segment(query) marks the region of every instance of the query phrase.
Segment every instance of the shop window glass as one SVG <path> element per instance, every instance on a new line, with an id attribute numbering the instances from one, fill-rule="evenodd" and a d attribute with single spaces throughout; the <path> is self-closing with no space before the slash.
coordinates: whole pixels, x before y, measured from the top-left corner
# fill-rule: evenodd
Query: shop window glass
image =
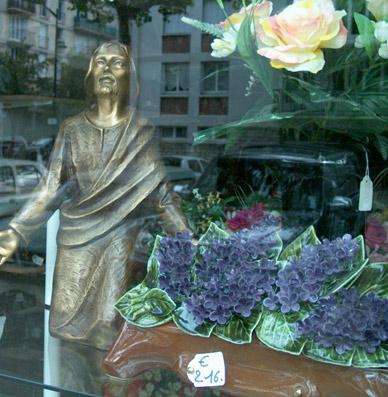
<path id="1" fill-rule="evenodd" d="M 0 262 L 10 253 L 0 268 L 0 394 L 8 397 L 85 396 L 95 397 L 190 396 L 223 397 L 302 396 L 315 391 L 323 396 L 380 397 L 388 384 L 385 303 L 388 255 L 388 17 L 387 0 L 280 0 L 276 1 L 208 0 L 89 0 L 0 0 Z M 207 356 L 200 362 L 197 353 L 223 352 L 226 372 L 207 367 Z M 190 378 L 201 382 L 226 380 L 225 385 L 205 389 L 193 387 Z M 130 50 L 110 42 L 129 44 Z"/>

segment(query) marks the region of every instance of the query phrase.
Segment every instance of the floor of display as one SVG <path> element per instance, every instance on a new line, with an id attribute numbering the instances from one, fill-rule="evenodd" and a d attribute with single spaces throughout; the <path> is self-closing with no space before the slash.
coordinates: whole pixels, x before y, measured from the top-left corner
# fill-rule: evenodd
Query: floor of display
<path id="1" fill-rule="evenodd" d="M 105 353 L 99 350 L 77 344 L 63 342 L 49 336 L 47 325 L 47 316 L 49 311 L 44 309 L 44 277 L 41 272 L 32 277 L 30 273 L 27 277 L 19 272 L 15 273 L 3 270 L 0 275 L 0 397 L 66 397 L 77 396 L 100 397 L 137 397 L 142 390 L 144 396 L 191 396 L 195 397 L 226 396 L 217 390 L 195 389 L 181 381 L 178 376 L 169 371 L 156 369 L 128 382 L 114 382 L 101 371 L 101 363 Z M 26 269 L 27 274 L 32 269 Z"/>

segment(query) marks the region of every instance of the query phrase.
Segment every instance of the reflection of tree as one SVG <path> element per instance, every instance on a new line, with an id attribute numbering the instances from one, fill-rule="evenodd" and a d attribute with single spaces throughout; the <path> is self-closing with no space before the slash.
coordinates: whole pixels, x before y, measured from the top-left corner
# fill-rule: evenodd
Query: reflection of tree
<path id="1" fill-rule="evenodd" d="M 186 7 L 192 4 L 192 0 L 115 0 L 111 1 L 91 0 L 70 0 L 74 8 L 83 13 L 88 13 L 92 15 L 97 22 L 105 23 L 117 15 L 119 24 L 119 37 L 122 42 L 129 45 L 131 44 L 130 26 L 130 22 L 133 21 L 139 26 L 152 20 L 150 9 L 155 6 L 159 7 L 159 12 L 165 15 L 183 13 L 186 9 Z"/>
<path id="2" fill-rule="evenodd" d="M 62 64 L 61 75 L 58 90 L 59 97 L 63 97 L 75 99 L 85 99 L 84 78 L 87 71 L 87 60 L 81 57 L 74 56 L 66 61 L 68 63 Z"/>
<path id="3" fill-rule="evenodd" d="M 0 53 L 0 94 L 41 94 L 49 90 L 49 80 L 41 75 L 47 67 L 47 62 L 43 61 L 39 61 L 38 55 L 33 53 L 29 52 L 29 46 L 25 45 L 21 45 L 15 52 L 14 56 L 8 52 Z"/>

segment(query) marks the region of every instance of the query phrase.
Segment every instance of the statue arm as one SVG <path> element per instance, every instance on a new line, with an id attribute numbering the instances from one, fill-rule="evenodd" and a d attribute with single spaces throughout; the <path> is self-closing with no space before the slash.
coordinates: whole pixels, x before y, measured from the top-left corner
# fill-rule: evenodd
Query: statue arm
<path id="1" fill-rule="evenodd" d="M 157 201 L 157 209 L 161 216 L 163 229 L 169 234 L 174 234 L 181 231 L 186 230 L 190 230 L 186 218 L 183 213 L 181 209 L 180 202 L 180 197 L 175 193 L 170 190 L 167 183 L 161 183 L 158 189 L 156 197 Z"/>
<path id="2" fill-rule="evenodd" d="M 58 209 L 63 200 L 65 194 L 67 165 L 66 156 L 68 143 L 66 138 L 64 125 L 62 124 L 51 155 L 47 173 L 35 189 L 33 196 L 10 222 L 9 225 L 27 244 L 35 231 L 40 227 L 45 224 L 56 209 Z"/>

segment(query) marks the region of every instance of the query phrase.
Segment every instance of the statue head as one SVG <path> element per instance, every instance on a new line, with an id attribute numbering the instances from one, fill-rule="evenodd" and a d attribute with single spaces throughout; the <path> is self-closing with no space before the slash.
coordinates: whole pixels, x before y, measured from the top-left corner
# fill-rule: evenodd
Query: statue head
<path id="1" fill-rule="evenodd" d="M 134 70 L 134 65 L 129 47 L 118 42 L 105 42 L 98 47 L 94 52 L 91 58 L 88 71 L 85 78 L 85 83 L 87 96 L 94 99 L 106 96 L 116 96 L 125 101 L 129 101 L 129 93 L 130 75 Z"/>

